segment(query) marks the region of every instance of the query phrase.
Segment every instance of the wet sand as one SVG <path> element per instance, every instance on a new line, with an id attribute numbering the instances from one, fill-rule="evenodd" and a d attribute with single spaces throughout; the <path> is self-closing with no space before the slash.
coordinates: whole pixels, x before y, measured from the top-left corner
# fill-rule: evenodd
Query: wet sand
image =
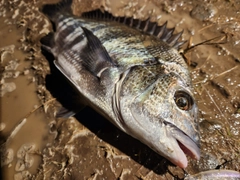
<path id="1" fill-rule="evenodd" d="M 70 85 L 48 60 L 53 58 L 46 53 L 42 53 L 39 40 L 52 29 L 47 18 L 39 12 L 42 2 L 17 0 L 13 1 L 0 0 L 0 18 L 1 98 L 1 122 L 0 126 L 1 144 L 7 140 L 1 147 L 1 160 L 3 179 L 47 179 L 51 177 L 69 179 L 109 179 L 183 179 L 186 174 L 194 174 L 205 170 L 216 169 L 227 169 L 240 171 L 240 73 L 240 59 L 239 55 L 240 43 L 240 5 L 238 1 L 209 1 L 203 4 L 196 1 L 162 1 L 153 0 L 146 2 L 142 0 L 134 1 L 125 0 L 121 1 L 74 1 L 73 9 L 76 15 L 101 7 L 116 15 L 126 15 L 141 19 L 151 17 L 151 21 L 157 21 L 162 25 L 167 19 L 169 28 L 176 26 L 176 32 L 184 30 L 183 39 L 190 42 L 183 47 L 183 50 L 210 39 L 214 39 L 184 53 L 185 58 L 191 63 L 190 69 L 195 90 L 196 99 L 200 109 L 199 120 L 201 139 L 201 149 L 202 153 L 200 161 L 191 160 L 188 167 L 184 170 L 174 166 L 169 162 L 138 141 L 123 133 L 98 114 L 89 108 L 85 108 L 76 117 L 67 119 L 54 117 L 61 105 L 66 107 L 77 106 L 75 102 L 77 95 L 72 89 Z"/>

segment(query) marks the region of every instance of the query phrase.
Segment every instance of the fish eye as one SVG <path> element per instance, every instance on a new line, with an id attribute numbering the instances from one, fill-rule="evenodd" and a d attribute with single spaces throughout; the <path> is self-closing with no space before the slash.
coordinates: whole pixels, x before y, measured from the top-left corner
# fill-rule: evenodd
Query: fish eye
<path id="1" fill-rule="evenodd" d="M 176 91 L 174 97 L 175 102 L 179 109 L 186 111 L 191 109 L 193 105 L 194 102 L 193 101 L 192 97 L 187 93 L 183 91 Z"/>

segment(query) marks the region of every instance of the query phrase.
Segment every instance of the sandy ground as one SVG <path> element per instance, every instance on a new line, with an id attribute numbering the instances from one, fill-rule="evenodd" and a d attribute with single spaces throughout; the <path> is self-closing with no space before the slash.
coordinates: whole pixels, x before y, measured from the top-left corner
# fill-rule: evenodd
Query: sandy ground
<path id="1" fill-rule="evenodd" d="M 75 104 L 76 94 L 66 80 L 52 65 L 41 52 L 40 38 L 51 31 L 51 25 L 46 17 L 41 14 L 39 10 L 43 3 L 39 1 L 17 0 L 0 0 L 0 28 L 1 92 L 1 120 L 0 125 L 2 178 L 7 179 L 56 179 L 150 179 L 183 179 L 188 174 L 193 174 L 212 169 L 228 169 L 240 171 L 240 50 L 240 2 L 236 0 L 224 1 L 216 1 L 212 0 L 201 2 L 194 0 L 189 1 L 185 0 L 164 1 L 152 0 L 147 1 L 141 0 L 124 0 L 120 1 L 106 0 L 99 1 L 75 0 L 73 6 L 75 14 L 79 16 L 82 12 L 100 8 L 107 10 L 117 16 L 126 15 L 141 19 L 150 17 L 152 21 L 157 21 L 161 24 L 168 20 L 168 27 L 176 27 L 176 33 L 184 29 L 183 39 L 189 42 L 183 48 L 183 54 L 190 64 L 190 69 L 194 85 L 196 98 L 200 109 L 199 120 L 201 139 L 201 149 L 202 153 L 200 161 L 190 160 L 189 166 L 184 170 L 173 165 L 165 159 L 161 157 L 140 142 L 121 132 L 102 117 L 89 108 L 84 109 L 76 117 L 67 119 L 54 117 L 61 105 L 70 106 Z M 205 42 L 198 46 L 194 45 Z M 68 99 L 72 99 L 71 104 Z"/>

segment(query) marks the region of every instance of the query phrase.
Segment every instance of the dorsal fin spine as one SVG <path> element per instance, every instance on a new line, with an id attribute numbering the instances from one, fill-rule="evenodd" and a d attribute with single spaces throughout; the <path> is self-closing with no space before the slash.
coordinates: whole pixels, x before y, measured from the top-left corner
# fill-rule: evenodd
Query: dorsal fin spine
<path id="1" fill-rule="evenodd" d="M 179 49 L 181 45 L 182 45 L 186 42 L 179 41 L 180 38 L 182 34 L 182 32 L 175 34 L 173 34 L 175 30 L 175 28 L 167 28 L 167 20 L 162 26 L 158 26 L 158 24 L 156 23 L 150 22 L 150 18 L 144 21 L 138 20 L 140 19 L 135 19 L 132 17 L 116 17 L 111 14 L 107 12 L 102 13 L 100 10 L 96 10 L 91 12 L 83 13 L 82 17 L 87 18 L 94 18 L 101 19 L 106 21 L 108 20 L 112 20 L 119 23 L 126 24 L 126 25 L 142 31 L 151 35 L 153 35 L 160 39 L 161 40 L 169 44 L 169 46 Z M 93 14 L 96 16 L 91 16 L 91 14 Z"/>
<path id="2" fill-rule="evenodd" d="M 156 29 L 157 24 L 155 22 L 150 32 L 148 32 L 152 35 L 153 35 Z"/>
<path id="3" fill-rule="evenodd" d="M 145 23 L 145 26 L 143 30 L 145 32 L 147 32 L 149 25 L 150 18 L 148 18 Z"/>
<path id="4" fill-rule="evenodd" d="M 138 29 L 139 29 L 141 25 L 141 21 L 140 20 L 136 20 L 138 21 L 138 23 L 136 27 Z"/>
<path id="5" fill-rule="evenodd" d="M 176 34 L 171 36 L 167 41 L 167 44 L 168 42 L 170 46 L 174 46 L 176 44 L 183 33 L 183 31 L 180 32 Z"/>
<path id="6" fill-rule="evenodd" d="M 175 28 L 168 29 L 166 27 L 162 36 L 163 37 L 162 40 L 166 42 L 167 42 L 168 39 L 171 38 L 172 35 Z"/>
<path id="7" fill-rule="evenodd" d="M 159 33 L 158 31 L 157 37 L 161 39 L 162 35 L 163 35 L 166 28 L 167 22 L 167 20 L 161 27 L 160 25 Z"/>

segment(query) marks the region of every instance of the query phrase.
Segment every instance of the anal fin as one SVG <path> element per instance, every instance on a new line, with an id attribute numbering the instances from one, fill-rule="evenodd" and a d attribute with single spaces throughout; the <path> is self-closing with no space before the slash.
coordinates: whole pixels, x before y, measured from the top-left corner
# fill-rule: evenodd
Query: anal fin
<path id="1" fill-rule="evenodd" d="M 74 116 L 79 112 L 86 106 L 82 105 L 77 107 L 79 108 L 77 110 L 76 108 L 71 110 L 70 110 L 64 107 L 61 107 L 57 113 L 56 116 L 58 118 L 68 118 Z"/>
<path id="2" fill-rule="evenodd" d="M 59 118 L 68 118 L 74 116 L 76 113 L 77 115 L 77 112 L 69 110 L 63 107 L 62 106 L 58 112 L 57 111 L 56 117 Z"/>

